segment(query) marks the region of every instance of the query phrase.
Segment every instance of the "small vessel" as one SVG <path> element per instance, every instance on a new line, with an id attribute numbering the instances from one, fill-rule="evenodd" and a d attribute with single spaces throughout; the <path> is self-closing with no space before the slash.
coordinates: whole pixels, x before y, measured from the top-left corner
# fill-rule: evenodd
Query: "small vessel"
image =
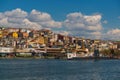
<path id="1" fill-rule="evenodd" d="M 67 53 L 67 59 L 72 59 L 77 58 L 75 51 L 74 53 Z"/>
<path id="2" fill-rule="evenodd" d="M 9 56 L 13 56 L 14 52 L 14 48 L 6 47 L 0 47 L 0 56 L 2 57 Z"/>
<path id="3" fill-rule="evenodd" d="M 96 60 L 104 59 L 103 60 L 113 59 L 117 59 L 119 58 L 105 56 L 78 56 L 78 54 L 74 52 L 75 53 L 67 53 L 67 59 L 70 60 L 93 60 L 91 59 Z"/>

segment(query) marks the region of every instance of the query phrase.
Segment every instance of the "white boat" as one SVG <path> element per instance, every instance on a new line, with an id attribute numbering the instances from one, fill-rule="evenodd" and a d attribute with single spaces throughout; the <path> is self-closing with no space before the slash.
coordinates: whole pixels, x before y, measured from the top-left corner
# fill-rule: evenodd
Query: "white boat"
<path id="1" fill-rule="evenodd" d="M 6 54 L 9 53 L 13 53 L 14 52 L 14 48 L 4 47 L 0 47 L 0 55 L 2 53 Z"/>
<path id="2" fill-rule="evenodd" d="M 106 60 L 111 59 L 117 59 L 119 58 L 105 56 L 97 56 L 97 57 L 89 55 L 79 56 L 78 53 L 67 53 L 67 59 L 70 60 L 87 60 L 91 59 L 89 60 L 93 59 L 97 60 L 95 59 L 99 60 L 102 59 Z"/>
<path id="3" fill-rule="evenodd" d="M 67 59 L 72 59 L 76 57 L 77 57 L 75 52 L 73 53 L 67 53 Z"/>
<path id="4" fill-rule="evenodd" d="M 12 55 L 14 52 L 14 48 L 4 47 L 0 47 L 0 56 L 3 57 L 7 56 L 8 55 Z"/>

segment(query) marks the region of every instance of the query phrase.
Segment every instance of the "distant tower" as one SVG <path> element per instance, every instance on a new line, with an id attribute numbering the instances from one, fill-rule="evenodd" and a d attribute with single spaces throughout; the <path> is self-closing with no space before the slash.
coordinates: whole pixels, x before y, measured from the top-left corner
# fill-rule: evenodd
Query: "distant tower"
<path id="1" fill-rule="evenodd" d="M 84 50 L 85 50 L 85 42 L 86 41 L 82 40 L 82 44 L 81 48 Z"/>
<path id="2" fill-rule="evenodd" d="M 97 47 L 95 47 L 94 52 L 94 57 L 99 57 L 99 48 Z"/>

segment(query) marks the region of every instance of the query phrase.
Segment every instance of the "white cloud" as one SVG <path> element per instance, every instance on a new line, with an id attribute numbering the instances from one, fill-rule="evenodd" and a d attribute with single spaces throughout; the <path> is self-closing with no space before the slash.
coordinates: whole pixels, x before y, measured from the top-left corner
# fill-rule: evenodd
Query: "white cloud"
<path id="1" fill-rule="evenodd" d="M 89 30 L 96 31 L 96 30 L 100 31 L 102 28 L 100 20 L 101 20 L 101 15 L 100 14 L 88 16 L 86 15 L 84 15 L 80 13 L 74 12 L 76 13 L 71 13 L 67 15 L 67 18 L 63 23 L 64 26 L 71 30 L 77 30 L 75 29 L 79 30 L 77 29 L 81 30 L 79 29 L 85 30 Z"/>
<path id="2" fill-rule="evenodd" d="M 101 38 L 102 34 L 101 32 L 91 32 L 90 35 L 89 39 L 91 36 L 94 40 L 94 38 L 99 39 Z"/>
<path id="3" fill-rule="evenodd" d="M 15 23 L 19 24 L 23 22 L 22 21 L 26 18 L 17 18 L 13 17 L 9 18 L 9 16 L 7 20 L 10 24 L 11 23 L 15 24 L 13 23 L 17 24 Z"/>
<path id="4" fill-rule="evenodd" d="M 67 36 L 71 33 L 68 31 L 54 31 L 55 33 Z"/>
<path id="5" fill-rule="evenodd" d="M 11 11 L 7 11 L 3 13 L 0 13 L 0 26 L 11 27 L 18 27 L 16 28 L 20 27 L 29 28 L 35 28 L 33 29 L 37 28 L 35 29 L 48 28 L 60 28 L 62 24 L 60 23 L 62 22 L 55 21 L 51 18 L 50 14 L 44 12 L 40 12 L 35 10 L 32 10 L 31 13 L 27 13 L 27 12 L 22 10 L 18 8 L 16 9 L 15 9 Z"/>
<path id="6" fill-rule="evenodd" d="M 120 40 L 120 29 L 116 28 L 117 29 L 108 30 L 110 31 L 106 32 L 104 36 L 103 37 L 110 40 Z"/>
<path id="7" fill-rule="evenodd" d="M 100 24 L 101 16 L 102 15 L 99 14 L 95 15 L 86 16 L 86 14 L 84 17 L 85 21 L 84 22 L 89 25 L 93 25 Z"/>
<path id="8" fill-rule="evenodd" d="M 115 34 L 119 35 L 120 35 L 120 34 L 117 33 L 120 33 L 120 29 L 116 29 L 118 28 L 114 29 L 113 29 L 107 32 L 107 34 L 117 35 Z"/>
<path id="9" fill-rule="evenodd" d="M 18 8 L 16 9 L 11 11 L 7 11 L 3 14 L 7 17 L 11 17 L 20 18 L 25 18 L 27 16 L 27 12 L 24 11 Z"/>
<path id="10" fill-rule="evenodd" d="M 89 32 L 81 30 L 82 31 L 67 31 L 70 33 L 68 34 L 74 36 L 83 37 L 89 39 L 101 39 L 102 35 L 102 33 L 98 31 L 94 32 Z"/>
<path id="11" fill-rule="evenodd" d="M 5 16 L 4 17 L 3 13 L 0 13 L 0 20 L 4 18 Z"/>
<path id="12" fill-rule="evenodd" d="M 104 20 L 103 23 L 106 24 L 109 22 L 106 20 Z"/>
<path id="13" fill-rule="evenodd" d="M 42 28 L 42 26 L 34 22 L 29 21 L 28 19 L 24 19 L 23 22 L 25 27 L 28 28 L 37 29 L 37 30 Z"/>
<path id="14" fill-rule="evenodd" d="M 11 11 L 7 11 L 3 13 L 1 13 L 0 24 L 0 26 L 11 27 L 24 27 L 23 24 L 24 26 L 23 21 L 27 16 L 28 15 L 27 12 L 24 11 L 18 8 L 16 9 Z"/>
<path id="15" fill-rule="evenodd" d="M 40 22 L 45 21 L 50 21 L 51 20 L 51 16 L 49 14 L 44 12 L 40 12 L 34 9 L 34 11 L 33 9 L 28 17 L 29 19 L 30 20 L 34 22 L 39 22 L 42 21 Z"/>
<path id="16" fill-rule="evenodd" d="M 55 21 L 53 20 L 49 14 L 44 12 L 40 12 L 36 10 L 32 10 L 29 16 L 28 17 L 29 20 L 33 22 L 35 22 L 41 25 L 45 28 L 60 28 L 62 26 L 61 22 Z"/>
<path id="17" fill-rule="evenodd" d="M 67 15 L 67 19 L 63 22 L 63 26 L 65 26 L 67 30 L 68 28 L 69 32 L 70 30 L 72 35 L 83 36 L 89 38 L 87 37 L 91 38 L 92 35 L 94 39 L 95 38 L 100 38 L 101 34 L 100 36 L 102 28 L 101 21 L 102 16 L 100 14 L 90 15 L 85 15 L 81 13 L 75 12 L 76 13 L 71 13 Z M 99 37 L 98 35 L 99 32 Z M 95 34 L 96 33 L 98 34 Z"/>
<path id="18" fill-rule="evenodd" d="M 118 16 L 118 19 L 120 19 L 120 16 Z"/>

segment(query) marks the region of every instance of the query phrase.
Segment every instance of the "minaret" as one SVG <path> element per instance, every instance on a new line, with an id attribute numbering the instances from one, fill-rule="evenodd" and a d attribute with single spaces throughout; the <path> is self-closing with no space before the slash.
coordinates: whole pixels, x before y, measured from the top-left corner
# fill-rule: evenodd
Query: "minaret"
<path id="1" fill-rule="evenodd" d="M 85 42 L 82 38 L 82 45 L 81 47 L 84 51 L 85 49 L 85 43 L 83 42 Z"/>

